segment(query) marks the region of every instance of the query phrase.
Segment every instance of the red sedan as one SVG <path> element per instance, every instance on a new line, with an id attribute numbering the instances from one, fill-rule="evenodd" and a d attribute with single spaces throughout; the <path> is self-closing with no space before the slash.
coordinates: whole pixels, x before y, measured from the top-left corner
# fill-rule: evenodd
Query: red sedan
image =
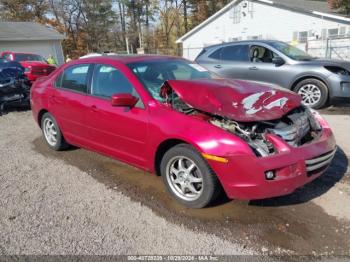
<path id="1" fill-rule="evenodd" d="M 255 83 L 235 80 L 219 79 L 198 64 L 179 58 L 160 56 L 137 56 L 133 57 L 111 56 L 105 57 L 101 56 L 78 60 L 65 64 L 48 77 L 39 79 L 31 90 L 31 100 L 33 115 L 41 128 L 48 146 L 55 150 L 62 150 L 72 145 L 92 150 L 162 176 L 164 183 L 173 197 L 188 207 L 199 208 L 206 206 L 217 198 L 222 188 L 229 198 L 244 199 L 259 199 L 285 195 L 291 192 L 321 175 L 329 165 L 336 151 L 336 144 L 330 127 L 320 115 L 303 106 L 299 96 L 283 89 Z"/>
<path id="2" fill-rule="evenodd" d="M 6 52 L 2 52 L 1 57 L 9 61 L 14 61 L 18 62 L 24 67 L 25 71 L 24 73 L 27 77 L 30 82 L 33 83 L 37 78 L 48 75 L 56 69 L 56 67 L 47 63 L 42 56 L 36 54 L 28 53 L 24 53 L 8 51 L 4 51 Z"/>

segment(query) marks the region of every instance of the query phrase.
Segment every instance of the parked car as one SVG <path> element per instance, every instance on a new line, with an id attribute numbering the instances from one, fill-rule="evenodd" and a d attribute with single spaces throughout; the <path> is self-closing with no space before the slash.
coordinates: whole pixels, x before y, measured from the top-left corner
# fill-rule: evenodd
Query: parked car
<path id="1" fill-rule="evenodd" d="M 304 104 L 315 109 L 323 108 L 329 100 L 335 98 L 350 98 L 350 62 L 344 61 L 321 59 L 312 57 L 303 51 L 297 48 L 280 41 L 242 41 L 238 42 L 221 44 L 204 48 L 196 59 L 197 62 L 208 69 L 224 77 L 231 78 L 258 81 L 272 83 L 291 90 L 301 95 Z"/>
<path id="2" fill-rule="evenodd" d="M 36 54 L 26 53 L 13 52 L 9 51 L 6 51 L 1 53 L 1 57 L 9 61 L 15 61 L 20 63 L 25 69 L 25 74 L 30 82 L 33 83 L 37 78 L 48 75 L 56 69 L 56 67 L 52 65 L 49 65 L 42 56 Z"/>
<path id="3" fill-rule="evenodd" d="M 0 116 L 5 112 L 5 107 L 9 105 L 14 105 L 23 107 L 24 106 L 29 106 L 29 96 L 30 88 L 28 80 L 24 74 L 24 69 L 19 63 L 15 62 L 10 62 L 4 61 L 0 63 Z"/>
<path id="4" fill-rule="evenodd" d="M 77 60 L 65 64 L 48 77 L 37 80 L 31 90 L 31 100 L 33 116 L 41 128 L 47 145 L 54 150 L 62 150 L 72 145 L 89 149 L 125 162 L 148 171 L 161 175 L 165 184 L 171 195 L 184 205 L 194 208 L 200 208 L 212 203 L 223 188 L 229 198 L 244 199 L 261 199 L 289 194 L 299 187 L 315 179 L 325 171 L 335 154 L 336 144 L 330 128 L 322 117 L 301 104 L 301 97 L 285 89 L 274 89 L 269 86 L 255 83 L 225 79 L 220 79 L 198 64 L 180 58 L 157 56 L 101 56 Z"/>

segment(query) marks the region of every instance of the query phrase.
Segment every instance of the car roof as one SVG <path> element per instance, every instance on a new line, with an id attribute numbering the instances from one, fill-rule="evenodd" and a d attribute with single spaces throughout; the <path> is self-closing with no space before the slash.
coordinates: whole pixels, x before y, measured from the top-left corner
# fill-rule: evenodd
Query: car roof
<path id="1" fill-rule="evenodd" d="M 171 60 L 180 60 L 178 59 L 185 60 L 181 57 L 164 55 L 103 55 L 99 56 L 95 56 L 84 58 L 79 59 L 74 61 L 85 62 L 92 62 L 104 60 L 105 61 L 117 61 L 121 63 L 126 64 L 138 62 L 154 61 Z"/>
<path id="2" fill-rule="evenodd" d="M 266 44 L 268 45 L 272 43 L 284 43 L 283 41 L 273 40 L 244 40 L 242 41 L 225 42 L 223 43 L 217 44 L 205 47 L 204 49 L 209 49 L 217 47 L 221 47 L 228 46 L 234 44 Z"/>

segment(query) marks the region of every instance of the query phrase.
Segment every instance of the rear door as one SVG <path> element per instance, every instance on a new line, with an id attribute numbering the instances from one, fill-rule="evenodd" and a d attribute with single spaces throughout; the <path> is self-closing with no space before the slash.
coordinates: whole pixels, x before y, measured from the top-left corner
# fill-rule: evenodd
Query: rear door
<path id="1" fill-rule="evenodd" d="M 49 98 L 50 106 L 49 110 L 57 120 L 62 130 L 65 137 L 79 144 L 83 145 L 86 143 L 87 135 L 87 131 L 85 127 L 85 116 L 87 113 L 86 101 L 87 93 L 87 88 L 88 86 L 92 68 L 92 64 L 80 64 L 78 65 L 74 65 L 67 68 L 55 79 L 53 90 Z"/>
<path id="2" fill-rule="evenodd" d="M 248 79 L 249 65 L 250 67 L 249 58 L 249 45 L 245 44 L 235 44 L 233 45 L 225 46 L 217 50 L 208 56 L 213 61 L 209 64 L 204 64 L 208 69 L 215 72 L 221 76 L 227 78 L 244 79 Z"/>

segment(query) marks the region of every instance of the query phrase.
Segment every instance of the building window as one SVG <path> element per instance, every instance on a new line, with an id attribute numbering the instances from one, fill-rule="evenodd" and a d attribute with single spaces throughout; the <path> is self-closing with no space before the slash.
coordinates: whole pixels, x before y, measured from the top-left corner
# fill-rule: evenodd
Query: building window
<path id="1" fill-rule="evenodd" d="M 336 29 L 328 29 L 328 38 L 334 38 L 338 37 L 339 30 L 337 29 L 339 28 L 334 28 Z"/>
<path id="2" fill-rule="evenodd" d="M 298 37 L 298 41 L 302 43 L 308 42 L 307 41 L 308 35 L 308 31 L 301 31 L 303 32 L 299 32 Z"/>
<path id="3" fill-rule="evenodd" d="M 346 36 L 346 27 L 340 27 L 339 34 L 339 36 L 344 37 Z"/>
<path id="4" fill-rule="evenodd" d="M 241 21 L 241 6 L 235 6 L 232 11 L 232 15 L 233 23 L 236 24 L 240 23 Z"/>
<path id="5" fill-rule="evenodd" d="M 262 35 L 256 35 L 254 36 L 248 36 L 247 39 L 250 40 L 257 40 L 262 39 Z"/>

